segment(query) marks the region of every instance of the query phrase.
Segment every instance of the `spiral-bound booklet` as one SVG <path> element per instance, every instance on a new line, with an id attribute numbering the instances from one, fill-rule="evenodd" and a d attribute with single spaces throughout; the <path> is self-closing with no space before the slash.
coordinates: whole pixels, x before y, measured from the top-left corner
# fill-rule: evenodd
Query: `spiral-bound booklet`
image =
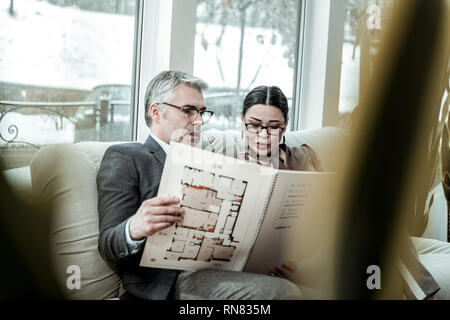
<path id="1" fill-rule="evenodd" d="M 297 261 L 312 254 L 318 248 L 325 223 L 334 209 L 332 205 L 336 189 L 337 174 L 329 172 L 307 172 L 276 170 L 245 161 L 176 143 L 171 143 L 164 167 L 158 195 L 175 195 L 181 199 L 180 206 L 184 207 L 185 212 L 183 220 L 147 238 L 140 265 L 146 267 L 185 270 L 213 269 L 254 272 L 266 274 L 274 267 L 287 259 Z"/>

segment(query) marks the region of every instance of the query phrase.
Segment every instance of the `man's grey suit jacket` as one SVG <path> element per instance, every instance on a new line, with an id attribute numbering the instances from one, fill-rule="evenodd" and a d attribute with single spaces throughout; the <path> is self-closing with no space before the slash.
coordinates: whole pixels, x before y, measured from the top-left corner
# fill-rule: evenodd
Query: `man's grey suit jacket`
<path id="1" fill-rule="evenodd" d="M 144 245 L 140 245 L 138 252 L 132 253 L 126 242 L 125 227 L 128 219 L 136 213 L 142 202 L 157 195 L 166 155 L 162 148 L 150 135 L 145 143 L 129 143 L 114 145 L 107 149 L 102 160 L 97 179 L 98 197 L 99 227 L 100 231 L 98 249 L 104 258 L 116 264 L 125 290 L 136 297 L 146 299 L 166 299 L 177 278 L 178 271 L 172 270 L 141 267 L 139 265 Z"/>

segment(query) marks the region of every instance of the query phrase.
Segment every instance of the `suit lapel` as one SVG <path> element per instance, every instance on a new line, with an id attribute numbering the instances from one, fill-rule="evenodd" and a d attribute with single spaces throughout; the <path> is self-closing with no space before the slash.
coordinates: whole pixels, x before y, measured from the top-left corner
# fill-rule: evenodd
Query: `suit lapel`
<path id="1" fill-rule="evenodd" d="M 159 144 L 149 135 L 147 139 L 144 144 L 155 157 L 159 163 L 163 166 L 166 158 L 166 154 Z"/>

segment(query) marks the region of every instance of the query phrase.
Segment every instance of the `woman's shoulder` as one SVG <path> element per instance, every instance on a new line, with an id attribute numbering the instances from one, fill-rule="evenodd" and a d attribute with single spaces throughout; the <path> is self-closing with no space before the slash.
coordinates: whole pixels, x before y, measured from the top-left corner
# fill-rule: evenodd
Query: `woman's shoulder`
<path id="1" fill-rule="evenodd" d="M 286 146 L 286 149 L 290 151 L 292 154 L 297 155 L 312 155 L 317 156 L 317 155 L 313 148 L 310 146 L 306 144 L 303 144 L 299 147 L 290 147 Z"/>
<path id="2" fill-rule="evenodd" d="M 291 147 L 285 146 L 286 156 L 288 164 L 287 168 L 293 170 L 314 171 L 322 171 L 321 162 L 317 154 L 311 146 L 304 144 L 299 147 Z"/>

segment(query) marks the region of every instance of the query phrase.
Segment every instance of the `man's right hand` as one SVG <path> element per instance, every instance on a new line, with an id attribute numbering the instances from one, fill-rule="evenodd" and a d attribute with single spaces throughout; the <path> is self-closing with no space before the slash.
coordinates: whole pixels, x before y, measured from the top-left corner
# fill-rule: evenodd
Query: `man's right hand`
<path id="1" fill-rule="evenodd" d="M 136 213 L 131 219 L 129 226 L 130 226 L 130 235 L 133 240 L 140 240 L 146 237 L 150 236 L 159 231 L 169 227 L 175 223 L 183 220 L 182 215 L 185 213 L 184 208 L 172 205 L 179 203 L 180 201 L 179 197 L 169 196 L 159 196 L 143 202 Z"/>

